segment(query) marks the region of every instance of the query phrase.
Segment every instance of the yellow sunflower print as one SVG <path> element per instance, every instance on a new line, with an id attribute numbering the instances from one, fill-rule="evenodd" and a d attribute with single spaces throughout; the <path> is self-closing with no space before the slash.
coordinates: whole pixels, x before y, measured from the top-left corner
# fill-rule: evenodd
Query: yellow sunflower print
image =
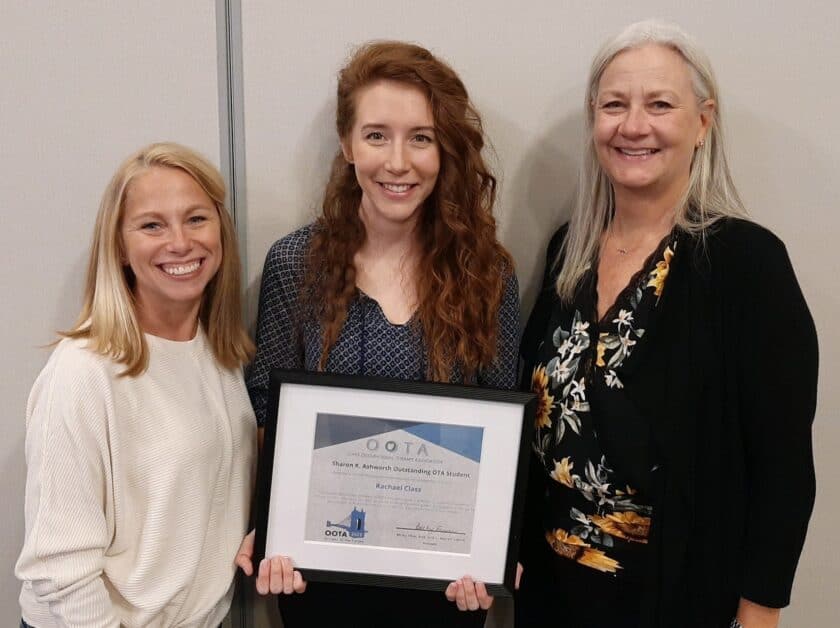
<path id="1" fill-rule="evenodd" d="M 552 424 L 551 419 L 551 412 L 555 405 L 555 397 L 549 393 L 548 382 L 548 377 L 544 366 L 536 366 L 533 371 L 532 376 L 531 389 L 537 396 L 538 403 L 535 415 L 535 426 L 537 429 L 544 428 L 550 428 Z"/>
<path id="2" fill-rule="evenodd" d="M 650 531 L 651 519 L 631 511 L 610 513 L 605 516 L 593 515 L 590 518 L 592 522 L 605 532 L 611 535 L 630 541 L 647 544 Z"/>
<path id="3" fill-rule="evenodd" d="M 611 558 L 601 551 L 592 547 L 579 537 L 568 533 L 560 527 L 554 530 L 546 532 L 546 539 L 548 543 L 557 554 L 591 568 L 608 573 L 613 573 L 622 568 L 619 562 Z"/>
<path id="4" fill-rule="evenodd" d="M 555 468 L 553 472 L 551 472 L 550 477 L 556 481 L 570 488 L 574 488 L 573 478 L 572 480 L 571 472 L 574 466 L 574 463 L 570 461 L 570 457 L 566 456 L 559 462 L 555 460 Z"/>
<path id="5" fill-rule="evenodd" d="M 601 332 L 599 335 L 599 339 L 597 345 L 596 362 L 596 366 L 601 367 L 605 367 L 606 365 L 604 358 L 606 350 L 606 345 L 603 339 L 610 334 L 607 332 Z"/>
<path id="6" fill-rule="evenodd" d="M 657 263 L 656 267 L 650 274 L 650 278 L 645 287 L 653 287 L 655 296 L 660 297 L 663 291 L 670 268 L 670 263 L 675 252 L 668 245 L 663 252 L 663 260 Z"/>

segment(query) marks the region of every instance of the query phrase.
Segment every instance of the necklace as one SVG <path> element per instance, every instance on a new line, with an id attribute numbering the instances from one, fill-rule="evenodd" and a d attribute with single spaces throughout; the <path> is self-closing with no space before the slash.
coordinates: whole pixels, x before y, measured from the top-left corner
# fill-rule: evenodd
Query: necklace
<path id="1" fill-rule="evenodd" d="M 614 223 L 611 222 L 608 235 L 608 240 L 613 240 L 613 245 L 615 249 L 620 255 L 625 256 L 639 248 L 640 244 L 637 245 L 630 248 L 623 247 L 618 245 L 614 242 L 615 240 Z"/>
<path id="2" fill-rule="evenodd" d="M 611 221 L 607 235 L 607 242 L 609 242 L 617 253 L 622 256 L 626 256 L 635 253 L 645 245 L 645 244 L 651 240 L 649 234 L 643 235 L 636 243 L 631 246 L 622 246 L 615 242 L 615 223 Z M 664 237 L 665 233 L 661 233 L 662 237 Z"/>

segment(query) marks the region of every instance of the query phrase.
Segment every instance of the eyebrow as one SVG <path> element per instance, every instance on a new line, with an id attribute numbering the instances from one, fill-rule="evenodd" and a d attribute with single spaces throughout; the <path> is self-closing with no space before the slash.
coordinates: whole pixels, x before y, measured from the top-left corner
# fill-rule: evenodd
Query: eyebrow
<path id="1" fill-rule="evenodd" d="M 362 125 L 361 129 L 362 131 L 369 130 L 386 130 L 389 128 L 388 125 L 373 123 Z M 409 132 L 434 132 L 435 128 L 432 126 L 417 126 L 409 129 Z"/>
<path id="2" fill-rule="evenodd" d="M 146 210 L 141 213 L 126 219 L 134 221 L 148 220 L 149 218 L 159 219 L 163 218 L 163 213 L 156 210 Z M 188 206 L 179 211 L 186 213 L 190 213 L 199 210 L 211 211 L 215 208 L 196 203 Z"/>
<path id="3" fill-rule="evenodd" d="M 676 98 L 678 97 L 677 93 L 672 90 L 664 89 L 650 91 L 645 93 L 645 98 L 655 98 L 663 96 L 670 96 Z M 626 91 L 611 89 L 610 90 L 606 90 L 598 95 L 598 99 L 617 97 L 626 97 Z"/>

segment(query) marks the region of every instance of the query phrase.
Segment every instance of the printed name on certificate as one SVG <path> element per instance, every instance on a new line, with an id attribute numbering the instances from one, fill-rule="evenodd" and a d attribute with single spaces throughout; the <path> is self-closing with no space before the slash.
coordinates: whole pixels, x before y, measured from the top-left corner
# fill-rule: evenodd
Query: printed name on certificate
<path id="1" fill-rule="evenodd" d="M 439 423 L 419 422 L 326 413 L 317 413 L 315 439 L 311 465 L 305 534 L 306 541 L 325 542 L 470 554 L 478 477 L 482 452 L 483 428 Z"/>

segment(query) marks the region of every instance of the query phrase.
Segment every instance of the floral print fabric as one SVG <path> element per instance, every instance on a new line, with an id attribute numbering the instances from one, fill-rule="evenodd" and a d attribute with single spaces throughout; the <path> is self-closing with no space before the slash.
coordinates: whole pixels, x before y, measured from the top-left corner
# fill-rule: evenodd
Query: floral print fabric
<path id="1" fill-rule="evenodd" d="M 599 435 L 607 432 L 611 422 L 623 422 L 628 404 L 622 370 L 655 321 L 654 314 L 663 294 L 671 263 L 677 247 L 676 235 L 672 234 L 665 238 L 640 271 L 632 279 L 602 320 L 597 320 L 597 273 L 592 269 L 582 281 L 579 294 L 571 308 L 557 308 L 549 327 L 549 335 L 538 350 L 538 361 L 532 372 L 531 389 L 538 397 L 533 448 L 550 478 L 546 541 L 556 554 L 598 571 L 613 574 L 621 573 L 642 556 L 649 537 L 652 510 L 643 491 L 629 477 L 640 476 L 612 466 Z M 634 441 L 643 452 L 648 448 L 649 434 L 643 428 L 633 429 L 630 439 L 613 439 L 619 442 Z M 653 468 L 647 467 L 640 475 L 650 474 Z M 638 483 L 647 484 L 642 476 Z"/>

